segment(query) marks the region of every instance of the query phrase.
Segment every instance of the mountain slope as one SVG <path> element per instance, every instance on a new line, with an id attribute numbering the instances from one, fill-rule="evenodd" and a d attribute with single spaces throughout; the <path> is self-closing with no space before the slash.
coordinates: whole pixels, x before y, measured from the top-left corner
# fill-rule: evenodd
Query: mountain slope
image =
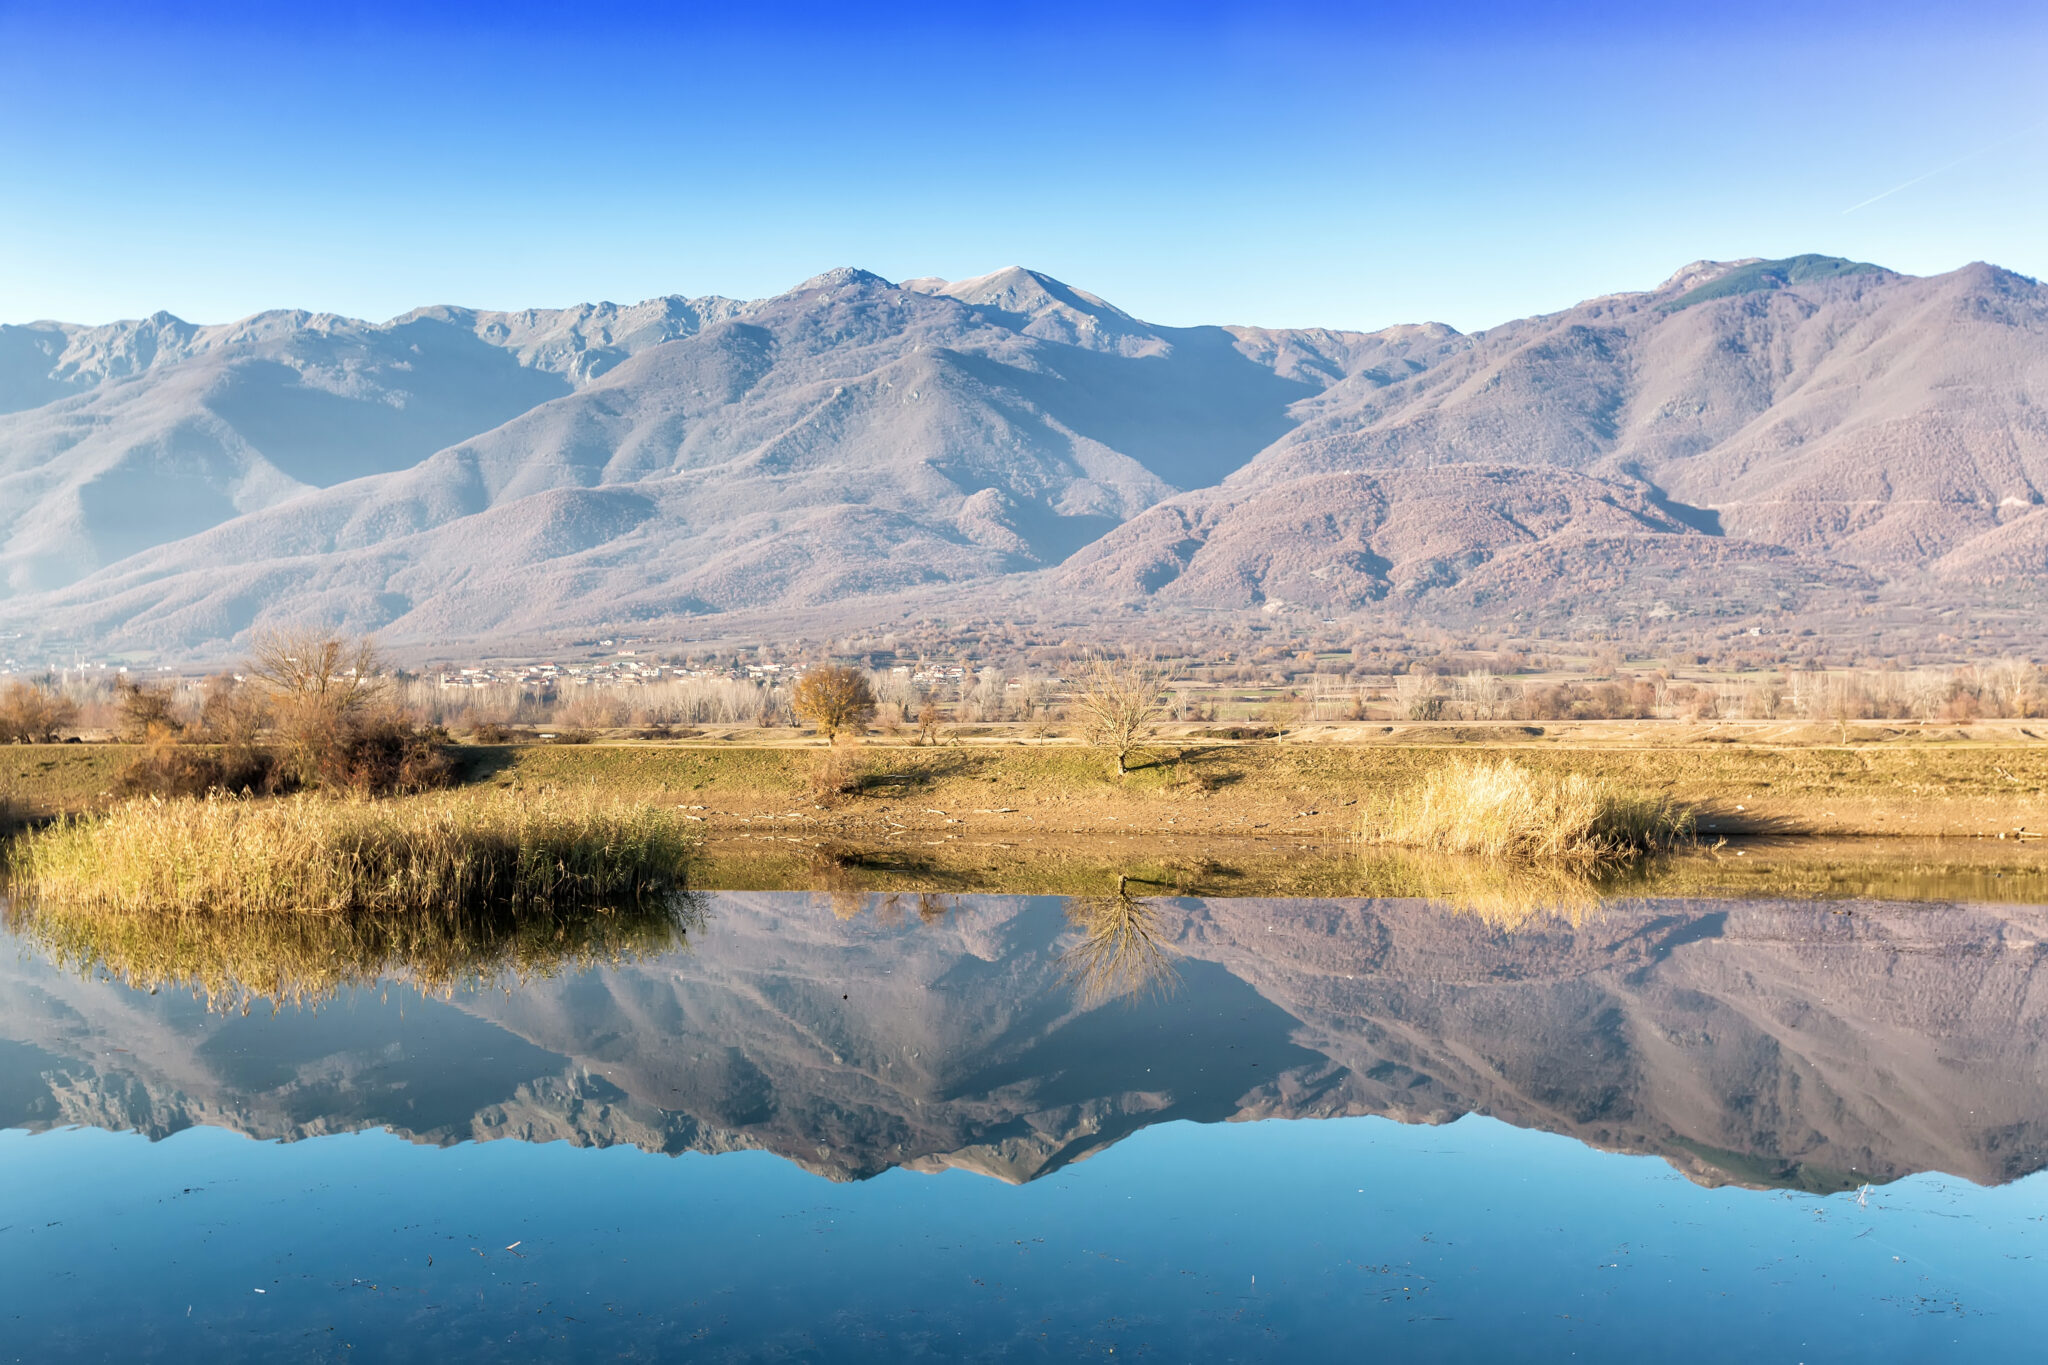
<path id="1" fill-rule="evenodd" d="M 1467 351 L 1407 381 L 1381 387 L 1362 375 L 1335 386 L 1314 402 L 1315 412 L 1237 477 L 1253 484 L 1346 467 L 1408 467 L 1460 462 L 1555 466 L 1646 481 L 1671 501 L 1713 512 L 1723 533 L 1884 569 L 1921 566 L 2041 505 L 2048 485 L 2048 418 L 2035 396 L 2048 391 L 2048 289 L 2008 272 L 1975 266 L 1926 280 L 1862 271 L 1664 310 L 1671 289 L 1590 302 L 1562 314 L 1512 323 L 1476 337 Z"/>
<path id="2" fill-rule="evenodd" d="M 647 348 L 579 388 L 409 466 L 295 496 L 123 563 L 45 599 L 83 634 L 170 640 L 229 639 L 271 611 L 374 624 L 400 639 L 572 618 L 595 600 L 623 619 L 790 603 L 815 603 L 1051 565 L 1154 502 L 1235 469 L 1291 426 L 1290 406 L 1320 390 L 1314 380 L 1277 374 L 1270 357 L 1308 353 L 1262 340 L 1254 356 L 1224 329 L 1155 329 L 1134 355 L 1115 337 L 1101 349 L 1031 336 L 1032 317 L 942 293 L 899 288 L 862 271 L 835 271 L 684 338 Z"/>
<path id="3" fill-rule="evenodd" d="M 1217 489 L 1190 494 L 1118 529 L 1067 566 L 1062 582 L 1107 593 L 1226 607 L 1275 595 L 1341 609 L 1361 595 L 1328 588 L 1342 573 L 1305 584 L 1294 566 L 1376 554 L 1359 528 L 1386 525 L 1406 536 L 1411 501 L 1440 544 L 1465 543 L 1461 569 L 1414 575 L 1425 588 L 1464 580 L 1464 571 L 1555 538 L 1607 533 L 1574 520 L 1541 535 L 1507 529 L 1535 490 L 1628 489 L 1642 504 L 1637 524 L 1623 528 L 1637 553 L 1674 568 L 1742 563 L 1765 568 L 1759 603 L 1775 606 L 1777 576 L 1862 591 L 1876 579 L 1938 575 L 1961 581 L 2048 574 L 2048 408 L 2048 289 L 1984 265 L 1925 280 L 1859 267 L 1830 270 L 1809 264 L 1754 285 L 1755 271 L 1689 267 L 1658 291 L 1591 301 L 1559 315 L 1521 320 L 1470 338 L 1470 345 L 1414 376 L 1351 375 L 1300 407 L 1305 420 Z M 1421 475 L 1457 469 L 1499 491 L 1445 508 Z M 1175 554 L 1198 572 L 1177 572 L 1160 556 L 1168 517 L 1192 528 Z M 1342 506 L 1342 514 L 1273 526 L 1275 507 Z M 1373 601 L 1403 581 L 1398 573 L 1362 594 Z M 1512 581 L 1516 566 L 1501 563 L 1491 577 Z M 1351 477 L 1349 493 L 1326 480 Z"/>
<path id="4" fill-rule="evenodd" d="M 226 326 L 196 327 L 165 314 L 94 329 L 45 323 L 0 328 L 0 584 L 16 592 L 61 587 L 104 565 L 349 479 L 410 468 L 434 452 L 560 396 L 647 346 L 690 333 L 737 310 L 733 301 L 662 299 L 625 309 L 609 304 L 511 314 L 447 308 L 423 309 L 381 325 L 301 312 L 269 312 Z"/>

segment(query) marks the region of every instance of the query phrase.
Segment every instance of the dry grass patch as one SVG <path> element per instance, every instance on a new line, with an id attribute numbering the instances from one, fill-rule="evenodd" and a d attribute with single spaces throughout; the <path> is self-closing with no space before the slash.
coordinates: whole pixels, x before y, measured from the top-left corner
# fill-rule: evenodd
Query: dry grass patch
<path id="1" fill-rule="evenodd" d="M 1361 817 L 1360 836 L 1367 841 L 1498 858 L 1565 861 L 1596 864 L 1624 861 L 1691 837 L 1693 815 L 1673 800 L 1575 773 L 1536 773 L 1509 757 L 1493 761 L 1454 760 L 1427 774 L 1420 782 L 1366 810 Z"/>
<path id="2" fill-rule="evenodd" d="M 8 862 L 17 893 L 33 902 L 90 906 L 114 912 L 371 913 L 479 909 L 576 909 L 640 904 L 683 889 L 693 838 L 674 813 L 588 795 L 498 793 L 424 797 L 395 801 L 306 797 L 264 801 L 223 798 L 124 801 L 101 815 L 68 818 L 14 840 Z"/>

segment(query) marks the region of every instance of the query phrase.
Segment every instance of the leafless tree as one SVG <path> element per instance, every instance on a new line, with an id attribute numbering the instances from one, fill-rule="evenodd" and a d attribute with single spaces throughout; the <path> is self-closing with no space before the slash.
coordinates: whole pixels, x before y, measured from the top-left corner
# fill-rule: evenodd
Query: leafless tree
<path id="1" fill-rule="evenodd" d="M 367 708 L 381 695 L 384 685 L 374 644 L 367 638 L 352 641 L 307 630 L 273 632 L 259 638 L 249 664 L 249 675 L 280 705 L 310 705 L 334 715 L 353 714 Z"/>
<path id="2" fill-rule="evenodd" d="M 274 731 L 287 752 L 301 785 L 319 786 L 323 769 L 350 744 L 356 729 L 384 695 L 385 685 L 374 646 L 369 639 L 352 640 L 301 629 L 270 633 L 259 638 L 248 666 L 249 679 L 265 694 Z"/>
<path id="3" fill-rule="evenodd" d="M 208 742 L 237 747 L 253 746 L 269 724 L 269 708 L 262 689 L 240 681 L 230 674 L 210 676 L 205 682 L 199 714 L 199 730 Z"/>
<path id="4" fill-rule="evenodd" d="M 123 677 L 117 684 L 116 710 L 120 720 L 119 733 L 123 740 L 132 743 L 148 742 L 154 734 L 174 736 L 185 728 L 175 715 L 175 698 L 170 688 L 159 684 L 139 683 Z"/>
<path id="5" fill-rule="evenodd" d="M 1086 662 L 1072 701 L 1090 741 L 1111 751 L 1119 779 L 1129 773 L 1128 758 L 1149 733 L 1163 709 L 1160 700 L 1163 673 L 1151 661 L 1133 657 L 1118 658 L 1091 656 Z"/>
<path id="6" fill-rule="evenodd" d="M 13 741 L 26 743 L 55 741 L 64 730 L 76 725 L 78 710 L 76 703 L 53 688 L 14 681 L 0 696 L 0 742 Z"/>

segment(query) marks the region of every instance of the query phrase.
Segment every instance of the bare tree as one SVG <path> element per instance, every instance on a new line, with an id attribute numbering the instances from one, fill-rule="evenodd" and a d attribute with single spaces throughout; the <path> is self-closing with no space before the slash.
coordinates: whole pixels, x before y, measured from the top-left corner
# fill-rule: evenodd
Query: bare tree
<path id="1" fill-rule="evenodd" d="M 1444 719 L 1446 706 L 1441 680 L 1433 674 L 1421 673 L 1409 673 L 1395 678 L 1395 696 L 1399 714 L 1405 719 L 1431 721 Z"/>
<path id="2" fill-rule="evenodd" d="M 76 725 L 78 706 L 69 698 L 46 686 L 14 682 L 0 696 L 0 742 L 13 741 L 27 743 L 55 741 L 61 732 Z"/>
<path id="3" fill-rule="evenodd" d="M 384 683 L 379 674 L 379 661 L 373 643 L 367 638 L 352 641 L 303 629 L 269 633 L 259 638 L 249 665 L 250 676 L 281 706 L 309 705 L 335 715 L 350 715 L 368 708 L 381 694 Z"/>
<path id="4" fill-rule="evenodd" d="M 242 748 L 253 747 L 270 722 L 268 703 L 261 689 L 239 681 L 231 673 L 211 676 L 205 682 L 199 714 L 199 731 L 207 742 Z"/>
<path id="5" fill-rule="evenodd" d="M 175 698 L 169 686 L 136 682 L 126 677 L 116 683 L 117 695 L 116 709 L 120 720 L 119 733 L 124 742 L 139 743 L 150 741 L 153 736 L 175 736 L 185 728 L 175 715 Z"/>
<path id="6" fill-rule="evenodd" d="M 1086 663 L 1073 703 L 1083 722 L 1085 733 L 1092 742 L 1111 751 L 1119 779 L 1129 773 L 1128 758 L 1150 731 L 1163 709 L 1160 700 L 1162 673 L 1154 664 L 1144 659 L 1091 656 Z"/>
<path id="7" fill-rule="evenodd" d="M 857 730 L 873 718 L 876 700 L 866 673 L 856 668 L 828 665 L 810 670 L 800 678 L 792 691 L 790 705 L 795 715 L 811 722 L 828 743 L 833 743 L 843 730 Z"/>
<path id="8" fill-rule="evenodd" d="M 374 645 L 366 638 L 352 641 L 301 628 L 260 636 L 248 667 L 250 678 L 268 698 L 270 716 L 278 738 L 287 750 L 298 781 L 305 786 L 319 785 L 323 767 L 348 747 L 358 725 L 385 692 Z"/>

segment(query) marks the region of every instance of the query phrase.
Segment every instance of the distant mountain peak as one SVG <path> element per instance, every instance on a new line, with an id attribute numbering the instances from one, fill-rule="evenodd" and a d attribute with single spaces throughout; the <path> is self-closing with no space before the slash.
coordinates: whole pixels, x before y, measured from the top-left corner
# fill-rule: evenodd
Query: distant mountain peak
<path id="1" fill-rule="evenodd" d="M 974 305 L 999 308 L 1004 311 L 1030 316 L 1061 308 L 1097 318 L 1111 317 L 1130 323 L 1130 315 L 1096 295 L 1066 284 L 1047 274 L 1019 266 L 1009 266 L 984 275 L 951 282 L 933 279 L 911 282 L 925 292 L 945 295 Z"/>
<path id="2" fill-rule="evenodd" d="M 1651 292 L 1681 294 L 1723 277 L 1735 270 L 1760 263 L 1764 258 L 1752 257 L 1726 261 L 1704 259 L 1693 261 L 1674 272 Z"/>
<path id="3" fill-rule="evenodd" d="M 831 269 L 808 279 L 789 291 L 790 295 L 835 289 L 851 286 L 888 289 L 896 287 L 894 283 L 879 275 L 857 267 L 843 266 Z"/>
<path id="4" fill-rule="evenodd" d="M 1169 348 L 1156 329 L 1093 294 L 1038 271 L 1012 265 L 987 274 L 954 281 L 931 277 L 906 281 L 902 287 L 1005 314 L 1024 321 L 1023 331 L 1034 337 L 1133 356 L 1158 353 Z"/>
<path id="5" fill-rule="evenodd" d="M 1792 285 L 1818 282 L 1853 275 L 1892 275 L 1896 273 L 1874 264 L 1819 254 L 1809 253 L 1781 259 L 1749 258 L 1729 263 L 1697 262 L 1679 271 L 1662 289 L 1682 288 L 1678 296 L 1660 305 L 1667 311 L 1675 311 L 1714 299 L 1746 293 L 1775 291 Z"/>

